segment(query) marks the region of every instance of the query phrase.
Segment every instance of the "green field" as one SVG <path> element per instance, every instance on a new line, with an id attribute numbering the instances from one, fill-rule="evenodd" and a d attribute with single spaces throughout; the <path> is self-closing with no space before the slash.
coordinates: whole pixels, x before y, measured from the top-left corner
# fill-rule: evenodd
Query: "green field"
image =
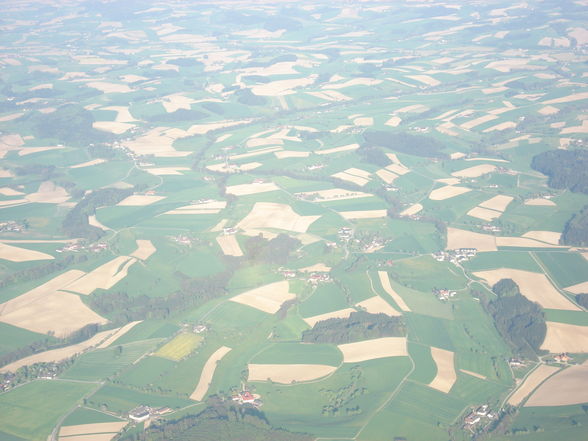
<path id="1" fill-rule="evenodd" d="M 584 257 L 577 253 L 555 252 L 547 253 L 534 253 L 535 256 L 547 270 L 547 272 L 555 281 L 558 286 L 562 288 L 578 284 L 587 281 L 588 277 L 588 263 Z"/>

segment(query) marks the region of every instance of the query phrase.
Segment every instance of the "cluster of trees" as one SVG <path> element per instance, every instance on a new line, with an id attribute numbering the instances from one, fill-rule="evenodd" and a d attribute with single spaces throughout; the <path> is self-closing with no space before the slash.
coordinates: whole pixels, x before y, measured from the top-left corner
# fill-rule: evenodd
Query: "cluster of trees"
<path id="1" fill-rule="evenodd" d="M 522 356 L 533 358 L 539 352 L 546 335 L 546 325 L 543 309 L 536 303 L 530 301 L 520 293 L 518 285 L 512 279 L 502 279 L 493 286 L 492 290 L 497 295 L 496 299 L 485 303 L 485 307 L 494 320 L 495 326 L 503 338 L 512 348 L 514 353 Z"/>
<path id="2" fill-rule="evenodd" d="M 162 319 L 170 317 L 174 314 L 202 304 L 214 298 L 224 295 L 226 291 L 226 285 L 232 274 L 233 270 L 228 270 L 222 273 L 202 278 L 194 279 L 178 274 L 182 279 L 180 289 L 164 297 L 150 297 L 144 294 L 132 296 L 125 292 L 108 292 L 101 295 L 93 295 L 88 300 L 90 307 L 102 315 L 106 315 L 112 319 L 114 323 L 126 323 L 131 321 L 149 319 Z"/>
<path id="3" fill-rule="evenodd" d="M 262 412 L 248 406 L 238 406 L 229 401 L 216 397 L 212 397 L 207 401 L 208 407 L 198 414 L 185 416 L 177 420 L 153 423 L 145 431 L 130 433 L 121 437 L 121 441 L 185 441 L 189 440 L 212 441 L 311 441 L 315 438 L 308 435 L 294 433 L 279 429 L 272 428 Z"/>
<path id="4" fill-rule="evenodd" d="M 588 207 L 586 207 L 581 211 L 573 215 L 571 219 L 565 225 L 560 241 L 563 245 L 580 246 L 588 246 Z"/>
<path id="5" fill-rule="evenodd" d="M 63 230 L 69 237 L 84 238 L 90 241 L 94 241 L 100 238 L 104 233 L 102 229 L 89 225 L 89 216 L 95 214 L 97 207 L 114 205 L 134 193 L 132 189 L 126 189 L 106 188 L 93 191 L 86 196 L 72 208 L 63 221 L 62 226 Z"/>
<path id="6" fill-rule="evenodd" d="M 266 240 L 260 235 L 248 238 L 244 245 L 246 252 L 246 256 L 250 259 L 254 261 L 283 265 L 287 263 L 290 254 L 301 246 L 301 242 L 297 239 L 293 238 L 286 234 L 282 233 L 270 240 Z"/>
<path id="7" fill-rule="evenodd" d="M 439 141 L 433 137 L 421 135 L 415 135 L 402 132 L 397 133 L 393 132 L 373 130 L 366 130 L 363 135 L 366 147 L 383 147 L 387 149 L 416 156 L 440 158 L 444 158 L 447 156 L 442 151 L 444 145 Z"/>
<path id="8" fill-rule="evenodd" d="M 357 151 L 358 155 L 362 158 L 363 161 L 382 167 L 385 167 L 391 163 L 390 159 L 386 155 L 382 148 L 374 146 L 368 145 L 362 145 Z"/>
<path id="9" fill-rule="evenodd" d="M 576 302 L 581 306 L 588 309 L 588 294 L 579 294 L 575 296 Z"/>
<path id="10" fill-rule="evenodd" d="M 319 343 L 342 344 L 383 337 L 402 336 L 406 334 L 406 325 L 401 317 L 390 317 L 383 313 L 373 314 L 363 311 L 353 312 L 348 319 L 333 318 L 316 323 L 312 329 L 304 331 L 302 335 L 302 341 L 306 343 Z"/>
<path id="11" fill-rule="evenodd" d="M 568 189 L 574 192 L 588 193 L 588 150 L 550 150 L 537 155 L 532 160 L 531 164 L 532 168 L 548 176 L 548 185 L 553 188 L 560 189 Z"/>
<path id="12" fill-rule="evenodd" d="M 347 407 L 354 399 L 366 393 L 368 388 L 364 387 L 363 371 L 359 366 L 355 366 L 351 369 L 350 382 L 346 385 L 335 390 L 327 389 L 321 389 L 321 394 L 326 397 L 328 403 L 322 407 L 322 416 L 338 416 L 343 412 L 347 415 L 356 415 L 362 412 L 360 406 Z"/>

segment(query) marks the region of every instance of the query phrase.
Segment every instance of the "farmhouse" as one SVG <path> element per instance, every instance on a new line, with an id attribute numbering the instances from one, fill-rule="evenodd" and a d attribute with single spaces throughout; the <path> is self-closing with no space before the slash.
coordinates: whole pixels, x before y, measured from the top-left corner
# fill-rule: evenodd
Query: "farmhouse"
<path id="1" fill-rule="evenodd" d="M 145 421 L 150 418 L 151 414 L 151 408 L 147 406 L 141 405 L 131 410 L 128 415 L 130 419 L 136 422 L 141 422 Z"/>

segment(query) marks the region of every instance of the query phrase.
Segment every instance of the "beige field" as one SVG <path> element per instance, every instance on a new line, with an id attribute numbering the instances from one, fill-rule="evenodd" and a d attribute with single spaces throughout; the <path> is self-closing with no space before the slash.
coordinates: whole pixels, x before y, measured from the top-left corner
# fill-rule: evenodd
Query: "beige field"
<path id="1" fill-rule="evenodd" d="M 420 212 L 423 208 L 422 204 L 416 203 L 407 208 L 400 213 L 400 216 L 411 216 L 416 214 Z"/>
<path id="2" fill-rule="evenodd" d="M 376 175 L 386 183 L 391 185 L 394 181 L 394 180 L 398 178 L 398 175 L 384 168 L 379 170 L 375 172 Z"/>
<path id="3" fill-rule="evenodd" d="M 467 212 L 467 215 L 490 222 L 491 221 L 501 216 L 502 212 L 497 211 L 484 208 L 477 206 Z"/>
<path id="4" fill-rule="evenodd" d="M 129 424 L 125 421 L 118 422 L 96 423 L 91 424 L 87 424 L 68 426 L 62 426 L 59 432 L 59 436 L 68 436 L 84 434 L 107 433 L 115 433 L 119 431 L 126 425 Z"/>
<path id="5" fill-rule="evenodd" d="M 25 114 L 23 113 L 13 113 L 15 114 L 10 114 L 2 117 L 0 118 L 0 122 L 6 122 L 14 120 L 19 118 Z"/>
<path id="6" fill-rule="evenodd" d="M 466 156 L 465 153 L 461 152 L 455 152 L 450 154 L 450 158 L 454 160 L 460 159 Z"/>
<path id="7" fill-rule="evenodd" d="M 588 326 L 583 326 L 547 321 L 547 334 L 541 348 L 549 351 L 553 353 L 557 353 L 568 352 L 572 353 L 581 352 L 588 352 Z"/>
<path id="8" fill-rule="evenodd" d="M 4 243 L 0 243 L 0 259 L 8 260 L 14 262 L 25 262 L 39 260 L 51 260 L 55 258 L 48 254 L 41 252 L 24 248 L 14 246 Z"/>
<path id="9" fill-rule="evenodd" d="M 564 246 L 550 244 L 533 239 L 524 237 L 496 237 L 496 242 L 497 246 L 502 247 L 517 247 L 554 248 L 567 248 Z"/>
<path id="10" fill-rule="evenodd" d="M 354 119 L 353 120 L 353 124 L 356 126 L 370 127 L 374 125 L 374 121 L 372 117 L 359 117 Z"/>
<path id="11" fill-rule="evenodd" d="M 405 337 L 386 337 L 353 343 L 337 345 L 343 354 L 343 363 L 354 363 L 369 360 L 382 358 L 408 355 Z"/>
<path id="12" fill-rule="evenodd" d="M 22 195 L 23 193 L 21 192 L 8 187 L 3 187 L 1 188 L 0 189 L 0 195 L 7 196 L 13 196 Z"/>
<path id="13" fill-rule="evenodd" d="M 577 294 L 588 293 L 588 281 L 586 282 L 582 282 L 578 284 L 574 285 L 564 288 L 565 290 L 570 292 L 574 294 Z M 586 253 L 583 253 L 584 257 L 586 257 Z"/>
<path id="14" fill-rule="evenodd" d="M 91 215 L 89 216 L 88 217 L 88 221 L 89 225 L 99 228 L 105 231 L 107 231 L 111 230 L 110 228 L 104 225 L 100 222 L 97 220 L 96 215 Z"/>
<path id="15" fill-rule="evenodd" d="M 580 310 L 580 308 L 574 304 L 560 293 L 551 283 L 544 274 L 508 268 L 501 268 L 493 270 L 477 272 L 473 273 L 475 276 L 485 280 L 490 287 L 497 283 L 500 279 L 512 279 L 519 287 L 521 293 L 530 300 L 538 303 L 543 307 L 549 309 L 574 310 Z"/>
<path id="16" fill-rule="evenodd" d="M 23 366 L 29 366 L 36 363 L 44 363 L 59 362 L 67 359 L 75 355 L 83 352 L 90 348 L 95 346 L 99 348 L 99 344 L 107 339 L 117 333 L 120 328 L 99 332 L 89 339 L 80 343 L 52 350 L 41 352 L 21 359 L 0 368 L 0 372 L 14 371 Z"/>
<path id="17" fill-rule="evenodd" d="M 302 319 L 310 326 L 313 327 L 316 323 L 333 318 L 347 318 L 354 312 L 356 312 L 356 310 L 352 308 L 343 309 L 306 318 Z"/>
<path id="18" fill-rule="evenodd" d="M 133 264 L 137 262 L 137 258 L 126 256 L 119 256 L 102 265 L 67 285 L 63 287 L 63 289 L 81 294 L 88 295 L 97 289 L 110 289 L 121 280 L 126 277 L 128 270 Z"/>
<path id="19" fill-rule="evenodd" d="M 577 126 L 572 126 L 563 128 L 560 132 L 560 134 L 583 133 L 588 133 L 588 120 L 584 120 L 581 125 Z"/>
<path id="20" fill-rule="evenodd" d="M 76 435 L 65 437 L 59 437 L 57 441 L 111 441 L 116 435 L 116 433 L 99 433 L 97 434 L 86 434 Z"/>
<path id="21" fill-rule="evenodd" d="M 29 202 L 44 203 L 50 203 L 59 204 L 65 202 L 70 199 L 70 197 L 66 190 L 62 187 L 57 185 L 50 181 L 45 181 L 39 185 L 37 192 L 32 193 L 25 196 L 25 197 Z"/>
<path id="22" fill-rule="evenodd" d="M 316 79 L 316 74 L 312 74 L 307 77 L 284 80 L 278 80 L 265 84 L 254 85 L 251 88 L 252 93 L 259 96 L 280 96 L 293 94 L 295 93 L 294 88 L 311 85 Z"/>
<path id="23" fill-rule="evenodd" d="M 145 195 L 131 195 L 126 198 L 117 204 L 117 206 L 146 206 L 157 202 L 165 198 L 165 196 Z"/>
<path id="24" fill-rule="evenodd" d="M 222 235 L 215 238 L 217 242 L 221 248 L 223 254 L 230 256 L 239 257 L 243 256 L 243 253 L 237 240 L 235 235 Z"/>
<path id="25" fill-rule="evenodd" d="M 213 171 L 224 173 L 234 173 L 252 170 L 261 166 L 262 166 L 262 163 L 254 162 L 238 164 L 222 162 L 218 164 L 214 164 L 206 166 L 207 169 Z M 243 155 L 249 156 L 247 153 Z M 239 156 L 244 156 L 242 155 L 236 155 Z M 270 151 L 266 153 L 271 153 Z M 258 155 L 257 154 L 251 156 Z"/>
<path id="26" fill-rule="evenodd" d="M 486 380 L 487 378 L 487 377 L 481 374 L 477 373 L 467 370 L 463 369 L 459 369 L 460 371 L 468 375 L 473 376 L 480 379 Z"/>
<path id="27" fill-rule="evenodd" d="M 560 109 L 553 106 L 548 106 L 550 105 L 546 106 L 545 106 L 538 110 L 538 114 L 539 113 L 546 116 L 551 115 L 558 113 Z"/>
<path id="28" fill-rule="evenodd" d="M 156 252 L 156 249 L 150 240 L 135 240 L 138 248 L 129 256 L 134 257 L 140 260 L 147 260 L 150 256 Z"/>
<path id="29" fill-rule="evenodd" d="M 536 198 L 532 199 L 529 199 L 524 202 L 525 205 L 532 206 L 556 206 L 555 202 L 552 201 L 548 199 L 540 198 Z"/>
<path id="30" fill-rule="evenodd" d="M 389 316 L 399 316 L 402 314 L 394 308 L 392 306 L 379 296 L 375 296 L 361 302 L 357 303 L 356 306 L 364 309 L 368 312 L 374 314 L 383 313 Z"/>
<path id="31" fill-rule="evenodd" d="M 238 160 L 257 156 L 264 155 L 277 152 L 282 150 L 282 146 L 274 146 L 272 147 L 268 147 L 245 153 L 234 155 L 230 155 L 229 158 L 231 160 Z"/>
<path id="32" fill-rule="evenodd" d="M 119 84 L 107 82 L 96 81 L 92 81 L 85 84 L 89 87 L 94 88 L 102 92 L 107 93 L 128 93 L 134 90 L 126 84 Z"/>
<path id="33" fill-rule="evenodd" d="M 540 384 L 547 378 L 559 370 L 559 368 L 555 366 L 550 366 L 542 364 L 531 373 L 508 399 L 508 404 L 515 406 L 520 405 L 525 398 Z"/>
<path id="34" fill-rule="evenodd" d="M 350 101 L 351 98 L 338 91 L 334 90 L 326 90 L 319 92 L 305 92 L 308 94 L 327 101 Z"/>
<path id="35" fill-rule="evenodd" d="M 438 85 L 442 83 L 438 80 L 428 75 L 407 75 L 407 77 L 427 85 L 430 86 L 436 86 Z"/>
<path id="36" fill-rule="evenodd" d="M 514 198 L 510 196 L 502 195 L 497 195 L 490 199 L 483 202 L 479 204 L 479 207 L 485 208 L 502 212 L 507 208 Z"/>
<path id="37" fill-rule="evenodd" d="M 372 197 L 373 195 L 368 193 L 337 188 L 332 189 L 322 190 L 304 192 L 296 193 L 295 196 L 300 197 L 304 199 L 309 199 L 315 202 L 323 202 L 341 200 L 355 199 L 359 198 Z"/>
<path id="38" fill-rule="evenodd" d="M 445 393 L 449 393 L 457 378 L 454 366 L 454 352 L 449 351 L 431 346 L 431 353 L 434 361 L 437 367 L 437 373 L 435 377 L 429 385 L 429 387 L 433 388 Z"/>
<path id="39" fill-rule="evenodd" d="M 340 89 L 354 86 L 358 85 L 373 86 L 381 83 L 383 80 L 379 80 L 370 78 L 354 78 L 341 83 L 335 83 L 331 82 L 323 87 L 323 89 Z M 333 78 L 330 79 L 333 80 Z"/>
<path id="40" fill-rule="evenodd" d="M 201 401 L 205 396 L 212 381 L 215 370 L 218 363 L 232 348 L 224 346 L 222 346 L 209 357 L 205 364 L 201 373 L 199 381 L 194 391 L 190 396 L 190 399 L 197 401 Z"/>
<path id="41" fill-rule="evenodd" d="M 113 334 L 97 346 L 95 347 L 98 349 L 103 349 L 108 347 L 118 339 L 124 335 L 137 325 L 143 321 L 141 320 L 135 321 L 128 323 L 122 327 L 117 329 Z"/>
<path id="42" fill-rule="evenodd" d="M 349 173 L 346 171 L 342 171 L 331 175 L 332 177 L 351 182 L 359 186 L 364 186 L 370 181 L 369 177 L 367 177 L 359 176 L 355 174 Z"/>
<path id="43" fill-rule="evenodd" d="M 447 249 L 472 248 L 476 248 L 480 251 L 497 251 L 496 238 L 491 235 L 478 233 L 449 227 L 447 230 Z"/>
<path id="44" fill-rule="evenodd" d="M 562 233 L 550 231 L 528 231 L 530 232 L 524 233 L 522 237 L 528 238 L 545 242 L 549 244 L 558 245 L 560 240 L 561 234 Z"/>
<path id="45" fill-rule="evenodd" d="M 498 118 L 496 115 L 488 114 L 483 116 L 482 116 L 469 121 L 460 125 L 461 128 L 465 130 L 469 130 L 475 127 L 483 124 L 490 121 L 494 120 Z"/>
<path id="46" fill-rule="evenodd" d="M 481 164 L 458 171 L 451 173 L 452 176 L 463 178 L 472 178 L 481 176 L 485 174 L 493 172 L 496 168 L 496 166 L 491 164 Z"/>
<path id="47" fill-rule="evenodd" d="M 100 164 L 106 162 L 106 160 L 104 159 L 95 159 L 82 163 L 70 166 L 71 167 L 68 167 L 73 169 L 86 167 Z"/>
<path id="48" fill-rule="evenodd" d="M 577 93 L 562 97 L 549 100 L 543 102 L 543 104 L 554 104 L 565 103 L 582 100 L 587 99 L 588 99 L 588 92 L 579 92 L 581 93 Z"/>
<path id="49" fill-rule="evenodd" d="M 382 218 L 387 216 L 387 209 L 381 209 L 379 210 L 368 210 L 354 211 L 350 211 L 338 212 L 342 217 L 349 220 L 354 219 L 367 219 Z"/>
<path id="50" fill-rule="evenodd" d="M 388 126 L 395 127 L 397 127 L 402 121 L 401 117 L 393 116 L 387 120 L 384 124 Z"/>
<path id="51" fill-rule="evenodd" d="M 191 110 L 191 104 L 196 102 L 191 98 L 183 96 L 179 94 L 174 94 L 163 97 L 161 102 L 167 113 L 172 113 L 180 109 Z"/>
<path id="52" fill-rule="evenodd" d="M 176 208 L 163 214 L 216 214 L 226 207 L 227 204 L 226 201 L 216 201 L 212 200 L 207 202 L 188 205 Z"/>
<path id="53" fill-rule="evenodd" d="M 135 126 L 134 124 L 122 122 L 112 121 L 95 121 L 92 125 L 94 129 L 111 133 L 120 135 L 126 132 Z"/>
<path id="54" fill-rule="evenodd" d="M 300 216 L 288 205 L 284 204 L 265 202 L 256 202 L 250 213 L 236 225 L 236 228 L 240 228 L 244 230 L 270 228 L 291 231 L 301 233 L 306 232 L 310 225 L 321 217 L 319 216 Z"/>
<path id="55" fill-rule="evenodd" d="M 395 302 L 402 311 L 411 311 L 402 298 L 392 287 L 390 283 L 389 274 L 385 271 L 378 271 L 379 280 L 385 292 L 392 297 Z"/>
<path id="56" fill-rule="evenodd" d="M 249 364 L 248 367 L 249 374 L 248 381 L 265 381 L 270 380 L 277 383 L 286 384 L 290 384 L 294 382 L 303 382 L 315 380 L 326 376 L 334 372 L 337 368 L 333 366 L 312 364 Z"/>
<path id="57" fill-rule="evenodd" d="M 448 185 L 443 187 L 435 189 L 430 194 L 428 199 L 438 201 L 449 199 L 471 191 L 471 189 L 464 187 L 454 186 Z"/>
<path id="58" fill-rule="evenodd" d="M 583 364 L 570 367 L 554 375 L 537 388 L 537 389 L 526 402 L 525 407 L 538 406 L 562 406 L 580 404 L 588 402 L 588 388 L 579 386 L 585 386 L 588 381 L 588 363 L 584 362 Z"/>
<path id="59" fill-rule="evenodd" d="M 458 178 L 452 177 L 454 178 L 444 178 L 436 179 L 436 182 L 444 183 L 444 184 L 452 186 L 459 184 L 462 181 Z"/>
<path id="60" fill-rule="evenodd" d="M 513 128 L 514 128 L 518 125 L 514 122 L 510 121 L 506 121 L 487 128 L 481 132 L 486 133 L 494 131 L 501 131 Z M 508 109 L 506 110 L 510 110 L 512 109 Z"/>
<path id="61" fill-rule="evenodd" d="M 297 158 L 306 157 L 310 156 L 310 152 L 301 151 L 285 150 L 281 150 L 283 151 L 278 151 L 274 152 L 274 154 L 278 159 Z"/>
<path id="62" fill-rule="evenodd" d="M 21 148 L 18 153 L 19 156 L 27 156 L 31 154 L 49 151 L 62 149 L 65 147 L 57 146 L 46 146 L 44 147 L 29 147 Z"/>
<path id="63" fill-rule="evenodd" d="M 280 189 L 277 185 L 272 182 L 266 182 L 262 183 L 242 184 L 226 187 L 226 193 L 231 194 L 237 196 L 242 196 L 261 193 L 279 190 Z"/>
<path id="64" fill-rule="evenodd" d="M 150 154 L 156 157 L 184 157 L 193 153 L 189 151 L 176 151 L 173 145 L 174 141 L 191 135 L 190 130 L 186 131 L 176 128 L 162 127 L 158 127 L 153 129 L 133 140 L 125 141 L 122 145 L 139 155 L 146 155 Z"/>
<path id="65" fill-rule="evenodd" d="M 319 155 L 323 155 L 337 153 L 347 151 L 355 150 L 359 148 L 359 144 L 350 144 L 348 145 L 320 150 L 315 151 L 314 153 Z"/>
<path id="66" fill-rule="evenodd" d="M 191 169 L 188 167 L 160 167 L 158 168 L 147 168 L 143 170 L 155 176 L 181 175 L 183 175 L 182 171 L 188 171 Z"/>
<path id="67" fill-rule="evenodd" d="M 268 313 L 272 314 L 276 313 L 284 302 L 296 298 L 295 294 L 289 292 L 289 284 L 287 280 L 276 282 L 253 289 L 238 295 L 230 299 L 231 301 L 249 306 Z"/>

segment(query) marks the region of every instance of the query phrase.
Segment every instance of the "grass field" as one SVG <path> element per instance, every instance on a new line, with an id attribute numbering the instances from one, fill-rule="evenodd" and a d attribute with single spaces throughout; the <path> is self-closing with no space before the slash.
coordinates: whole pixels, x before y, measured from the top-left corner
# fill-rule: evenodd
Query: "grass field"
<path id="1" fill-rule="evenodd" d="M 190 333 L 183 333 L 178 335 L 155 352 L 154 355 L 174 361 L 178 361 L 184 358 L 194 351 L 199 346 L 203 339 L 203 337 L 199 335 Z"/>
<path id="2" fill-rule="evenodd" d="M 279 343 L 271 346 L 255 356 L 250 363 L 263 364 L 322 364 L 334 366 L 338 366 L 342 361 L 342 356 L 339 350 L 334 346 L 322 344 Z"/>
<path id="3" fill-rule="evenodd" d="M 478 253 L 474 259 L 462 263 L 463 267 L 471 272 L 488 270 L 501 268 L 504 267 L 536 272 L 541 272 L 541 268 L 528 252 L 508 251 L 499 251 L 497 252 L 490 252 Z M 546 253 L 539 253 L 542 255 Z"/>
<path id="4" fill-rule="evenodd" d="M 128 332 L 112 343 L 112 346 L 125 344 L 131 342 L 157 338 L 161 339 L 170 337 L 177 332 L 179 328 L 177 325 L 161 320 L 152 320 L 150 321 L 144 321 L 135 326 Z"/>
<path id="5" fill-rule="evenodd" d="M 74 383 L 55 381 L 36 381 L 0 395 L 0 425 L 2 431 L 31 441 L 45 441 L 50 432 L 64 410 L 70 408 L 86 394 L 96 388 L 95 384 Z"/>
<path id="6" fill-rule="evenodd" d="M 67 417 L 64 421 L 62 425 L 65 426 L 87 424 L 97 423 L 116 422 L 121 421 L 121 420 L 111 415 L 101 412 L 90 409 L 79 407 Z"/>
<path id="7" fill-rule="evenodd" d="M 552 277 L 560 288 L 571 286 L 588 280 L 588 262 L 579 253 L 551 252 L 539 253 L 538 251 L 535 256 L 547 270 L 548 274 Z"/>

